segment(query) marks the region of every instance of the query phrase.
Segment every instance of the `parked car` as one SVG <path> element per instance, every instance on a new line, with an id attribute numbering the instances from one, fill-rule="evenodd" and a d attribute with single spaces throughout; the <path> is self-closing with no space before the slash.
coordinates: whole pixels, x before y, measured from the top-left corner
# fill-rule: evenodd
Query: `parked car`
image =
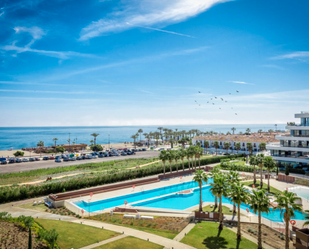
<path id="1" fill-rule="evenodd" d="M 35 158 L 29 158 L 30 163 L 31 162 L 35 161 Z"/>
<path id="2" fill-rule="evenodd" d="M 142 151 L 146 151 L 146 148 L 143 148 Z"/>
<path id="3" fill-rule="evenodd" d="M 16 158 L 16 163 L 21 163 L 22 161 L 22 159 L 20 158 Z"/>
<path id="4" fill-rule="evenodd" d="M 127 153 L 123 152 L 121 152 L 121 156 L 127 156 Z"/>
<path id="5" fill-rule="evenodd" d="M 60 158 L 61 160 L 61 156 L 56 156 L 55 159 L 59 159 Z"/>
<path id="6" fill-rule="evenodd" d="M 76 161 L 76 159 L 77 158 L 74 157 L 70 158 L 70 161 Z"/>
<path id="7" fill-rule="evenodd" d="M 103 158 L 104 156 L 104 154 L 99 154 L 98 156 L 99 158 Z"/>
<path id="8" fill-rule="evenodd" d="M 95 155 L 96 156 L 92 156 L 92 159 L 96 159 L 99 158 Z"/>
<path id="9" fill-rule="evenodd" d="M 63 161 L 70 161 L 70 158 L 66 157 L 65 158 L 64 156 Z"/>
<path id="10" fill-rule="evenodd" d="M 87 158 L 86 157 L 84 154 L 82 157 L 83 160 Z"/>
<path id="11" fill-rule="evenodd" d="M 49 160 L 49 157 L 45 156 L 44 158 L 43 156 L 43 160 Z"/>
<path id="12" fill-rule="evenodd" d="M 162 151 L 166 149 L 163 148 L 159 148 L 161 149 L 158 149 L 158 151 Z"/>
<path id="13" fill-rule="evenodd" d="M 92 155 L 88 154 L 86 157 L 86 159 L 92 159 Z"/>
<path id="14" fill-rule="evenodd" d="M 58 162 L 62 162 L 63 161 L 59 158 L 57 158 L 56 157 L 55 162 L 60 163 Z"/>
<path id="15" fill-rule="evenodd" d="M 41 159 L 37 157 L 36 156 L 35 161 L 40 161 Z"/>
<path id="16" fill-rule="evenodd" d="M 1 164 L 7 164 L 7 161 L 5 160 L 1 160 Z"/>
<path id="17" fill-rule="evenodd" d="M 82 158 L 83 157 L 80 156 L 76 157 L 76 160 L 82 160 Z"/>
<path id="18" fill-rule="evenodd" d="M 26 158 L 24 158 L 23 157 L 22 162 L 28 162 L 30 161 Z"/>
<path id="19" fill-rule="evenodd" d="M 52 156 L 49 157 L 50 160 L 54 160 L 56 158 Z"/>
<path id="20" fill-rule="evenodd" d="M 9 161 L 9 163 L 15 163 L 16 161 L 16 159 L 14 158 L 10 158 Z"/>

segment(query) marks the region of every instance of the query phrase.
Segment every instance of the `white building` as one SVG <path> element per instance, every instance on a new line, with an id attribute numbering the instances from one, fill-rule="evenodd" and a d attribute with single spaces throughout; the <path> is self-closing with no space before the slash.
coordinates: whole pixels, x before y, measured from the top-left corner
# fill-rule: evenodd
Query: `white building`
<path id="1" fill-rule="evenodd" d="M 276 139 L 280 140 L 280 142 L 267 145 L 267 149 L 271 151 L 271 156 L 277 161 L 284 163 L 288 163 L 295 164 L 302 166 L 309 165 L 309 112 L 302 112 L 299 114 L 295 114 L 295 118 L 300 118 L 300 124 L 295 124 L 295 122 L 288 122 L 286 128 L 290 133 L 286 135 L 277 135 Z"/>

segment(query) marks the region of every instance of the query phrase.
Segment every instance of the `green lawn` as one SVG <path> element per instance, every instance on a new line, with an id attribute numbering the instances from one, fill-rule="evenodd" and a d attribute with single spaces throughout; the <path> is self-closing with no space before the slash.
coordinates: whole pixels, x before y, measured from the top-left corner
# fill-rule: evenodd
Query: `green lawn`
<path id="1" fill-rule="evenodd" d="M 55 229 L 59 235 L 57 242 L 60 248 L 63 249 L 79 248 L 105 240 L 119 235 L 118 233 L 107 230 L 97 228 L 85 225 L 79 224 L 64 221 L 41 219 L 35 219 L 38 223 L 42 225 L 46 230 Z"/>
<path id="2" fill-rule="evenodd" d="M 233 211 L 230 212 L 230 208 L 225 206 L 222 206 L 223 214 L 229 215 L 233 215 Z M 212 212 L 213 210 L 214 209 L 210 207 L 210 205 L 206 206 L 204 206 L 203 209 L 204 212 Z M 216 212 L 218 212 L 218 208 L 217 207 Z M 195 210 L 195 211 L 199 211 L 197 210 L 199 209 Z"/>
<path id="3" fill-rule="evenodd" d="M 122 239 L 103 245 L 95 248 L 96 249 L 122 249 L 126 248 L 143 249 L 161 249 L 164 247 L 150 242 L 133 237 L 129 236 L 131 237 L 126 237 Z"/>
<path id="4" fill-rule="evenodd" d="M 218 223 L 212 222 L 202 222 L 196 224 L 194 228 L 181 240 L 181 242 L 192 246 L 199 249 L 204 249 L 208 248 L 208 249 L 231 248 L 246 249 L 257 248 L 256 244 L 244 238 L 243 237 L 238 246 L 237 244 L 236 233 L 225 227 L 219 235 L 218 230 Z"/>
<path id="5" fill-rule="evenodd" d="M 39 211 L 44 212 L 47 210 L 45 209 L 49 209 L 43 204 L 45 203 L 39 204 L 41 205 L 36 205 L 34 206 L 32 202 L 28 203 L 27 203 L 17 206 L 18 207 L 26 209 L 29 209 Z M 41 201 L 43 201 L 42 199 Z"/>
<path id="6" fill-rule="evenodd" d="M 270 185 L 270 193 L 277 195 L 277 194 L 281 194 L 283 192 L 275 188 Z M 267 179 L 263 181 L 263 189 L 267 192 L 268 192 L 267 189 L 268 188 L 267 181 L 268 183 Z M 252 188 L 253 182 L 254 181 L 247 181 L 242 183 L 245 183 L 243 184 Z M 256 189 L 260 189 L 260 181 L 256 181 L 255 187 Z"/>

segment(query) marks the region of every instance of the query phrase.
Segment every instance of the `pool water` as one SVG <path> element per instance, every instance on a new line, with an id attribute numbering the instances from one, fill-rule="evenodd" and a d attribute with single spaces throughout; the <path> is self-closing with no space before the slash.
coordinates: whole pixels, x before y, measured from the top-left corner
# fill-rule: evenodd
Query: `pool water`
<path id="1" fill-rule="evenodd" d="M 108 208 L 124 205 L 124 201 L 127 201 L 128 204 L 144 200 L 169 194 L 174 193 L 181 191 L 198 187 L 198 183 L 192 181 L 169 186 L 140 192 L 122 196 L 112 198 L 104 200 L 89 203 L 84 201 L 78 201 L 73 203 L 88 212 L 93 212 L 101 210 Z M 212 179 L 209 179 L 207 184 L 212 183 Z M 205 185 L 204 181 L 202 185 Z"/>
<path id="2" fill-rule="evenodd" d="M 306 199 L 309 200 L 309 188 L 305 187 L 297 187 L 295 188 L 291 188 L 290 191 L 296 193 L 298 196 Z"/>

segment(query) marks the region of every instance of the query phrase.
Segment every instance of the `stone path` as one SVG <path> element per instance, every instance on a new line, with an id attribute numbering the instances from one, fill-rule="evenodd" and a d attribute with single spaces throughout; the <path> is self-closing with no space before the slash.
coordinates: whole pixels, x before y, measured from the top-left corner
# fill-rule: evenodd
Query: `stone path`
<path id="1" fill-rule="evenodd" d="M 187 234 L 191 231 L 196 224 L 193 222 L 189 223 L 173 240 L 177 241 L 181 241 L 185 236 Z"/>
<path id="2" fill-rule="evenodd" d="M 156 163 L 160 162 L 162 160 L 158 160 L 158 161 L 151 162 L 146 164 L 140 165 L 137 166 L 139 167 L 133 167 L 127 169 L 134 169 L 139 168 L 150 165 Z"/>
<path id="3" fill-rule="evenodd" d="M 120 239 L 127 237 L 127 235 L 123 234 L 124 235 L 117 236 L 113 238 L 108 239 L 94 244 L 89 245 L 85 247 L 79 248 L 82 249 L 90 249 L 95 248 L 108 243 L 113 242 Z"/>

